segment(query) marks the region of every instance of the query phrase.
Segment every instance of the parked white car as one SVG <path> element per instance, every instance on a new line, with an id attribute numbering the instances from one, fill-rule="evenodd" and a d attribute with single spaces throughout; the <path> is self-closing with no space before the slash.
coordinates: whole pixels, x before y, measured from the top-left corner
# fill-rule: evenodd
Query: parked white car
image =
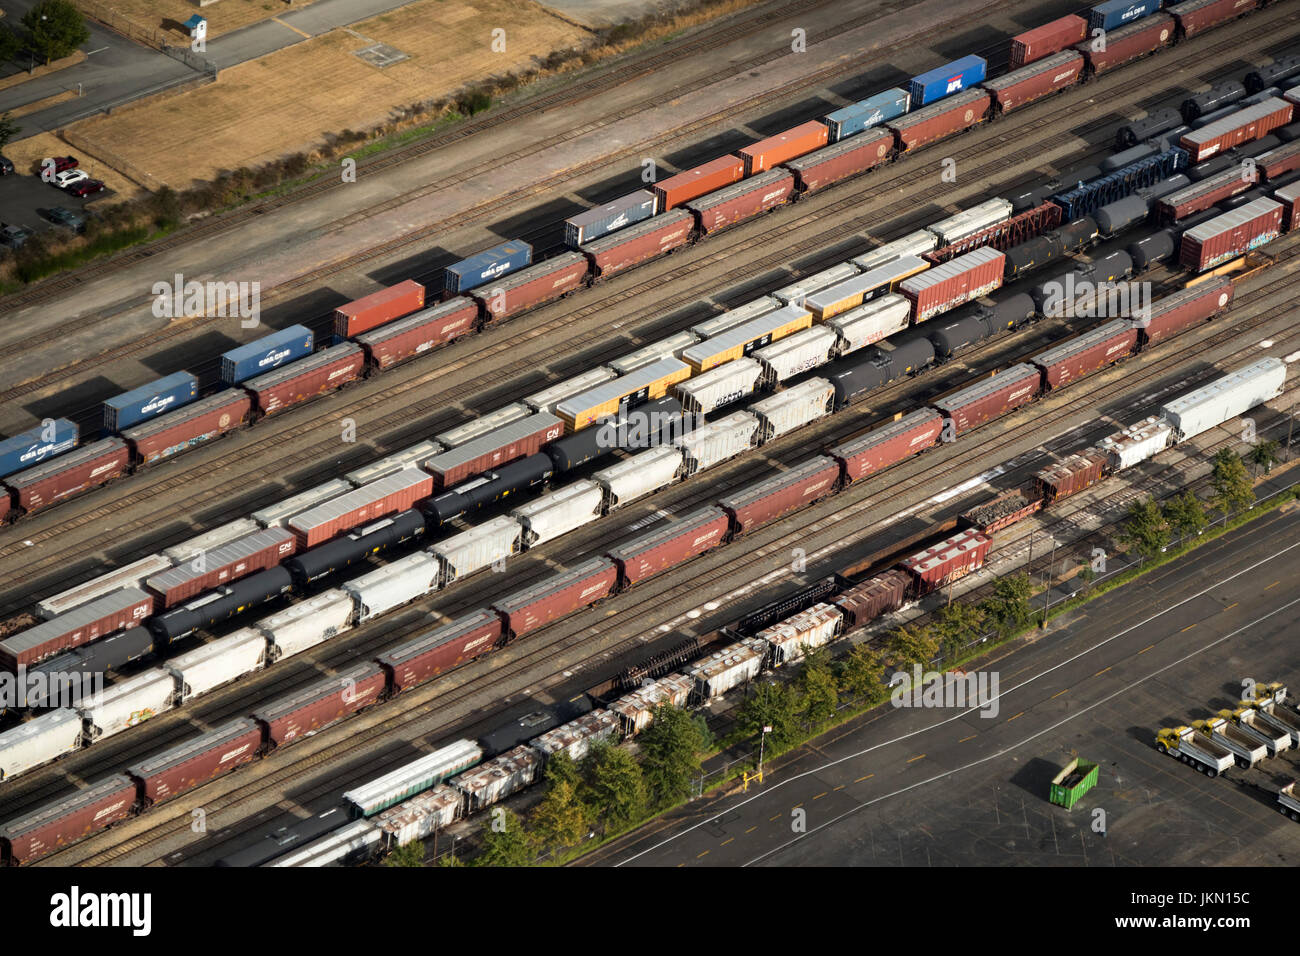
<path id="1" fill-rule="evenodd" d="M 66 189 L 67 187 L 76 183 L 90 178 L 88 173 L 80 169 L 69 169 L 56 173 L 53 179 L 53 184 L 62 189 Z"/>

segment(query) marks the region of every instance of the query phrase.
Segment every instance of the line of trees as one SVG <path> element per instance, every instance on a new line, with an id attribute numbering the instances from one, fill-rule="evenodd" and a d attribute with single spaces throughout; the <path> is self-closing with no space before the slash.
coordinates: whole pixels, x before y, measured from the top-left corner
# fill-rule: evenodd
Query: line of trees
<path id="1" fill-rule="evenodd" d="M 69 55 L 91 38 L 84 16 L 70 0 L 40 0 L 23 15 L 21 22 L 24 30 L 21 36 L 4 23 L 0 22 L 0 66 L 19 60 L 26 55 L 46 63 Z"/>

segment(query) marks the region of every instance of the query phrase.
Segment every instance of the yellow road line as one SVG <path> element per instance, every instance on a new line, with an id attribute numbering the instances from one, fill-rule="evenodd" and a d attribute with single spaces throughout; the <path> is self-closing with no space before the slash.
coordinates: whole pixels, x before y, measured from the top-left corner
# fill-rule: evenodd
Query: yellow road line
<path id="1" fill-rule="evenodd" d="M 736 839 L 732 837 L 721 843 L 720 846 L 725 846 L 732 842 Z"/>
<path id="2" fill-rule="evenodd" d="M 1181 633 L 1185 632 L 1195 627 L 1197 623 L 1193 623 L 1184 628 L 1180 630 L 1180 634 Z"/>
<path id="3" fill-rule="evenodd" d="M 873 777 L 875 773 L 871 773 L 858 778 L 854 781 L 855 783 L 864 781 Z"/>
<path id="4" fill-rule="evenodd" d="M 1055 694 L 1049 699 L 1054 699 L 1065 694 L 1069 692 L 1069 688 L 1062 690 L 1056 694 Z"/>
<path id="5" fill-rule="evenodd" d="M 1151 644 L 1139 651 L 1138 654 L 1141 655 L 1154 648 L 1155 644 Z"/>
<path id="6" fill-rule="evenodd" d="M 922 759 L 927 755 L 921 754 L 907 760 L 907 763 L 915 762 L 916 761 Z"/>
<path id="7" fill-rule="evenodd" d="M 1109 666 L 1097 672 L 1093 676 L 1095 677 L 1100 676 L 1105 673 L 1109 671 L 1113 667 Z"/>
<path id="8" fill-rule="evenodd" d="M 971 739 L 974 739 L 978 734 L 973 734 L 966 737 L 960 739 L 958 742 L 965 742 Z"/>
<path id="9" fill-rule="evenodd" d="M 1239 602 L 1234 602 L 1223 609 L 1224 611 L 1229 610 L 1238 606 Z"/>
<path id="10" fill-rule="evenodd" d="M 752 826 L 746 830 L 745 833 L 746 834 L 750 833 L 757 829 L 757 826 Z"/>
<path id="11" fill-rule="evenodd" d="M 1013 721 L 1024 714 L 1023 710 L 1012 717 L 1010 719 L 1009 717 L 1007 722 Z"/>
<path id="12" fill-rule="evenodd" d="M 1266 591 L 1278 585 L 1281 581 L 1275 581 L 1264 589 Z"/>
<path id="13" fill-rule="evenodd" d="M 813 798 L 813 800 L 817 800 L 827 795 L 827 792 L 823 791 L 823 792 L 817 795 Z"/>
<path id="14" fill-rule="evenodd" d="M 698 854 L 696 858 L 699 859 L 705 856 L 711 851 L 707 850 L 706 850 L 699 854 Z"/>
<path id="15" fill-rule="evenodd" d="M 293 31 L 294 32 L 307 39 L 311 39 L 312 35 L 305 32 L 278 18 L 272 17 L 272 21 Z"/>

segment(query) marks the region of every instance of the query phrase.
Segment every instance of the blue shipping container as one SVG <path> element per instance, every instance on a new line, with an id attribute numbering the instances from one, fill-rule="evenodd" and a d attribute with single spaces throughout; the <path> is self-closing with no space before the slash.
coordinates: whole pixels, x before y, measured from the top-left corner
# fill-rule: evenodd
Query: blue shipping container
<path id="1" fill-rule="evenodd" d="M 987 63 L 982 57 L 970 55 L 914 77 L 909 83 L 910 107 L 915 109 L 982 82 L 986 76 Z"/>
<path id="2" fill-rule="evenodd" d="M 829 142 L 833 143 L 904 114 L 908 111 L 909 95 L 905 90 L 895 88 L 877 94 L 827 115 L 825 121 L 829 129 Z"/>
<path id="3" fill-rule="evenodd" d="M 195 399 L 198 393 L 198 378 L 187 372 L 178 372 L 107 400 L 103 405 L 104 427 L 111 432 L 116 432 L 162 413 L 179 407 Z"/>
<path id="4" fill-rule="evenodd" d="M 224 353 L 221 360 L 221 379 L 228 384 L 236 384 L 256 375 L 272 370 L 311 353 L 314 345 L 313 332 L 301 325 L 295 325 Z"/>
<path id="5" fill-rule="evenodd" d="M 489 281 L 532 264 L 533 250 L 531 245 L 521 240 L 512 240 L 448 266 L 445 275 L 445 289 L 451 293 L 459 293 L 473 289 Z"/>
<path id="6" fill-rule="evenodd" d="M 641 190 L 575 216 L 565 221 L 565 239 L 567 247 L 574 249 L 600 238 L 626 226 L 650 218 L 655 212 L 656 198 L 653 193 Z"/>
<path id="7" fill-rule="evenodd" d="M 1161 8 L 1160 0 L 1110 0 L 1093 7 L 1090 12 L 1089 21 L 1090 29 L 1110 30 L 1145 17 Z"/>
<path id="8" fill-rule="evenodd" d="M 15 473 L 34 466 L 50 458 L 71 450 L 77 446 L 79 435 L 78 426 L 66 419 L 56 419 L 0 442 L 0 477 Z"/>

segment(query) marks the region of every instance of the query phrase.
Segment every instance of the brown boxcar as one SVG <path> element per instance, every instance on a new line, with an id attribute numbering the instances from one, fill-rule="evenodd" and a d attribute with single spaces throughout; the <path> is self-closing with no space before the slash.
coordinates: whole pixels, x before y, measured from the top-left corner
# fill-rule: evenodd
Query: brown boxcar
<path id="1" fill-rule="evenodd" d="M 1290 123 L 1295 105 L 1282 99 L 1272 97 L 1255 104 L 1239 109 L 1229 115 L 1182 135 L 1178 144 L 1188 151 L 1190 162 L 1198 163 L 1241 144 L 1259 139 L 1273 130 Z"/>
<path id="2" fill-rule="evenodd" d="M 288 527 L 298 538 L 300 548 L 310 548 L 358 526 L 414 507 L 433 493 L 433 478 L 417 469 L 408 468 L 388 475 L 308 509 L 289 520 Z"/>
<path id="3" fill-rule="evenodd" d="M 762 140 L 736 151 L 744 163 L 745 175 L 750 176 L 763 172 L 794 158 L 802 156 L 828 144 L 829 127 L 818 119 L 804 123 L 784 132 Z"/>
<path id="4" fill-rule="evenodd" d="M 980 84 L 985 88 L 993 91 L 995 103 L 1000 111 L 1005 113 L 1054 92 L 1077 83 L 1082 73 L 1085 61 L 1083 55 L 1074 50 L 1063 50 L 1033 64 L 1018 69 Z"/>
<path id="5" fill-rule="evenodd" d="M 968 510 L 960 515 L 960 520 L 968 527 L 987 535 L 1003 529 L 1041 510 L 1043 506 L 1042 498 L 1028 498 L 1021 490 L 1017 489 L 1005 493 Z"/>
<path id="6" fill-rule="evenodd" d="M 276 370 L 244 382 L 242 386 L 252 394 L 259 413 L 264 416 L 280 411 L 356 380 L 364 368 L 365 356 L 361 347 L 352 343 L 343 343 L 323 350 Z"/>
<path id="7" fill-rule="evenodd" d="M 394 691 L 400 691 L 419 684 L 461 664 L 474 659 L 494 649 L 503 635 L 503 625 L 501 617 L 490 609 L 481 609 L 418 637 L 378 657 L 378 661 L 390 675 Z"/>
<path id="8" fill-rule="evenodd" d="M 726 535 L 729 524 L 729 516 L 719 508 L 710 506 L 700 509 L 685 517 L 673 520 L 658 530 L 645 534 L 609 551 L 606 555 L 618 564 L 623 581 L 630 585 L 684 562 L 720 544 Z"/>
<path id="9" fill-rule="evenodd" d="M 124 774 L 117 774 L 76 793 L 5 823 L 0 829 L 0 844 L 4 845 L 6 862 L 16 865 L 28 863 L 98 832 L 123 819 L 131 813 L 137 799 L 137 784 Z"/>
<path id="10" fill-rule="evenodd" d="M 143 464 L 149 464 L 178 453 L 217 437 L 245 423 L 248 419 L 252 404 L 251 397 L 243 389 L 228 389 L 179 409 L 123 431 L 122 436 L 129 444 L 136 460 Z"/>
<path id="11" fill-rule="evenodd" d="M 831 601 L 845 613 L 845 629 L 864 627 L 879 616 L 897 610 L 904 602 L 910 582 L 908 575 L 895 569 L 891 569 L 874 576 L 842 593 Z"/>
<path id="12" fill-rule="evenodd" d="M 739 181 L 746 175 L 744 161 L 737 156 L 724 156 L 677 174 L 654 185 L 653 190 L 658 200 L 657 213 L 661 214 L 703 195 Z"/>
<path id="13" fill-rule="evenodd" d="M 752 217 L 787 202 L 794 191 L 794 176 L 789 172 L 782 169 L 768 171 L 690 202 L 684 206 L 694 214 L 701 233 L 707 234 Z"/>
<path id="14" fill-rule="evenodd" d="M 863 172 L 888 161 L 892 155 L 895 135 L 887 129 L 871 129 L 782 164 L 794 173 L 800 190 L 810 192 Z"/>
<path id="15" fill-rule="evenodd" d="M 1127 320 L 1138 328 L 1144 345 L 1155 344 L 1168 337 L 1178 334 L 1195 324 L 1208 319 L 1229 306 L 1235 293 L 1235 287 L 1231 280 L 1225 277 L 1174 292 L 1154 302 L 1147 320 L 1133 319 Z"/>
<path id="16" fill-rule="evenodd" d="M 581 247 L 591 264 L 592 275 L 606 276 L 667 253 L 688 243 L 694 234 L 695 218 L 688 209 L 677 209 L 626 228 Z"/>
<path id="17" fill-rule="evenodd" d="M 506 628 L 515 638 L 544 626 L 561 617 L 592 604 L 614 592 L 618 582 L 618 571 L 613 562 L 605 558 L 597 558 L 584 562 L 571 570 L 554 575 L 531 587 L 510 595 L 492 607 L 503 616 Z"/>
<path id="18" fill-rule="evenodd" d="M 944 413 L 947 420 L 951 422 L 954 436 L 1008 413 L 1032 400 L 1038 393 L 1041 383 L 1041 373 L 1033 365 L 1021 364 L 1009 368 L 953 394 L 935 400 L 930 403 Z"/>
<path id="19" fill-rule="evenodd" d="M 118 631 L 137 626 L 153 613 L 154 597 L 137 587 L 125 587 L 99 597 L 47 620 L 8 635 L 0 643 L 0 669 L 15 672 L 19 666 L 28 666 L 61 651 L 68 650 Z"/>
<path id="20" fill-rule="evenodd" d="M 1013 68 L 1023 66 L 1060 51 L 1086 38 L 1088 24 L 1084 18 L 1070 14 L 1012 37 L 1010 52 L 1010 64 Z"/>
<path id="21" fill-rule="evenodd" d="M 1105 50 L 1099 51 L 1091 49 L 1092 40 L 1076 45 L 1075 49 L 1083 54 L 1088 61 L 1093 74 L 1100 74 L 1132 61 L 1170 44 L 1174 37 L 1175 25 L 1172 17 L 1164 13 L 1154 13 L 1144 19 L 1110 31 L 1106 35 Z"/>
<path id="22" fill-rule="evenodd" d="M 12 502 L 10 493 L 8 489 L 0 487 L 0 523 L 3 523 L 12 507 Z"/>
<path id="23" fill-rule="evenodd" d="M 265 739 L 269 746 L 281 746 L 310 735 L 376 702 L 381 696 L 386 685 L 386 675 L 379 665 L 368 661 L 316 682 L 251 715 L 265 730 Z"/>
<path id="24" fill-rule="evenodd" d="M 735 530 L 744 533 L 824 497 L 833 491 L 840 473 L 840 464 L 828 456 L 818 456 L 775 476 L 750 485 L 719 500 L 718 505 L 731 516 Z"/>
<path id="25" fill-rule="evenodd" d="M 1274 190 L 1273 196 L 1274 200 L 1279 202 L 1283 205 L 1284 215 L 1284 227 L 1288 232 L 1293 231 L 1297 228 L 1298 213 L 1300 213 L 1300 183 L 1292 183 Z"/>
<path id="26" fill-rule="evenodd" d="M 541 263 L 519 271 L 474 290 L 469 294 L 481 304 L 488 322 L 498 321 L 560 298 L 582 285 L 588 273 L 589 265 L 585 256 L 577 252 L 565 252 Z"/>
<path id="27" fill-rule="evenodd" d="M 1185 37 L 1192 37 L 1205 30 L 1254 10 L 1258 5 L 1258 0 L 1188 0 L 1172 8 L 1171 12 L 1177 22 L 1180 34 Z"/>
<path id="28" fill-rule="evenodd" d="M 550 413 L 540 412 L 507 424 L 460 445 L 442 452 L 423 463 L 423 468 L 433 476 L 435 489 L 442 490 L 506 463 L 537 453 L 544 446 L 562 436 L 565 428 L 564 421 Z"/>
<path id="29" fill-rule="evenodd" d="M 335 335 L 344 338 L 348 338 L 423 308 L 425 303 L 425 287 L 409 278 L 397 284 L 341 306 L 335 312 Z"/>
<path id="30" fill-rule="evenodd" d="M 1244 178 L 1240 168 L 1234 167 L 1222 171 L 1160 198 L 1157 204 L 1158 219 L 1165 225 L 1209 208 L 1221 200 L 1248 190 L 1256 184 L 1253 180 Z"/>
<path id="31" fill-rule="evenodd" d="M 831 449 L 830 454 L 842 464 L 847 482 L 854 482 L 900 462 L 936 444 L 943 429 L 944 417 L 930 409 L 921 409 Z"/>
<path id="32" fill-rule="evenodd" d="M 1120 360 L 1134 351 L 1137 343 L 1137 331 L 1131 324 L 1121 320 L 1114 320 L 1035 356 L 1030 362 L 1042 370 L 1044 380 L 1048 388 L 1057 388 Z"/>
<path id="33" fill-rule="evenodd" d="M 15 504 L 29 514 L 86 491 L 103 485 L 126 470 L 130 461 L 130 450 L 124 440 L 114 437 L 105 439 L 80 447 L 27 470 L 5 477 L 4 482 L 13 490 Z"/>
<path id="34" fill-rule="evenodd" d="M 1283 206 L 1273 200 L 1261 198 L 1255 200 L 1184 232 L 1181 238 L 1180 263 L 1195 272 L 1201 272 L 1234 258 L 1276 238 L 1282 231 Z"/>
<path id="35" fill-rule="evenodd" d="M 1006 254 L 994 248 L 985 245 L 953 258 L 939 265 L 905 279 L 898 286 L 898 291 L 912 303 L 912 318 L 918 324 L 938 314 L 964 304 L 1001 287 L 1005 270 Z"/>
<path id="36" fill-rule="evenodd" d="M 479 303 L 466 297 L 457 296 L 436 306 L 387 324 L 356 337 L 356 341 L 365 349 L 372 364 L 382 370 L 469 333 L 473 330 L 479 314 Z"/>
<path id="37" fill-rule="evenodd" d="M 972 530 L 964 530 L 947 538 L 935 545 L 900 562 L 900 567 L 912 574 L 922 592 L 942 587 L 982 567 L 992 543 L 991 539 L 979 532 Z"/>
<path id="38" fill-rule="evenodd" d="M 203 592 L 281 563 L 295 553 L 296 535 L 284 528 L 274 527 L 255 532 L 203 553 L 201 567 L 196 569 L 194 559 L 147 578 L 144 586 L 158 597 L 155 614 Z"/>
<path id="39" fill-rule="evenodd" d="M 889 121 L 886 126 L 896 134 L 898 150 L 907 151 L 970 128 L 988 118 L 991 106 L 991 94 L 981 89 L 969 89 L 945 98 L 933 104 Z"/>
<path id="40" fill-rule="evenodd" d="M 1271 181 L 1287 173 L 1300 168 L 1300 140 L 1294 140 L 1253 157 L 1257 169 L 1265 178 Z"/>
<path id="41" fill-rule="evenodd" d="M 1069 455 L 1058 462 L 1035 473 L 1034 478 L 1035 487 L 1042 501 L 1047 504 L 1083 491 L 1102 479 L 1106 471 L 1108 456 L 1094 449 L 1088 449 L 1083 452 Z"/>
<path id="42" fill-rule="evenodd" d="M 257 722 L 248 718 L 238 718 L 221 727 L 166 750 L 127 768 L 127 773 L 139 783 L 142 802 L 147 806 L 167 800 L 230 771 L 254 758 L 261 748 L 262 731 Z"/>

